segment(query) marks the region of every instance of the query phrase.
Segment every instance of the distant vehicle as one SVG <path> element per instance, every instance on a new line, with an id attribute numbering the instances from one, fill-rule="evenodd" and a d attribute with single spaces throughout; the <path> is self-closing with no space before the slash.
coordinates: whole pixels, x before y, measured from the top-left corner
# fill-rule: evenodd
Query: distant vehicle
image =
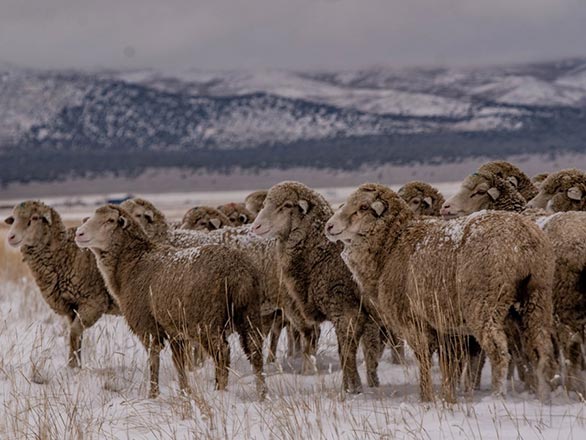
<path id="1" fill-rule="evenodd" d="M 134 198 L 134 195 L 130 194 L 127 194 L 127 195 L 119 197 L 116 198 L 116 197 L 106 199 L 106 203 L 109 204 L 119 205 L 120 204 L 127 200 Z"/>

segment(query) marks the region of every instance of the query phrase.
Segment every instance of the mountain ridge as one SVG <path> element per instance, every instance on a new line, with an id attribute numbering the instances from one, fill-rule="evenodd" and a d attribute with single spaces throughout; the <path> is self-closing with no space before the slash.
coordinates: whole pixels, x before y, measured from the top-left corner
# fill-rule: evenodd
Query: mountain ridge
<path id="1" fill-rule="evenodd" d="M 19 180 L 18 173 L 7 168 L 26 160 L 35 171 L 29 178 L 47 179 L 69 173 L 97 172 L 83 162 L 93 157 L 105 164 L 93 168 L 108 169 L 107 162 L 125 159 L 127 172 L 146 166 L 181 166 L 211 168 L 238 166 L 265 167 L 283 167 L 313 164 L 318 167 L 344 167 L 369 163 L 395 163 L 437 160 L 452 160 L 484 154 L 548 153 L 560 151 L 584 152 L 586 101 L 586 57 L 560 61 L 476 68 L 418 68 L 396 69 L 382 67 L 350 71 L 324 71 L 300 72 L 277 70 L 217 72 L 191 69 L 175 72 L 151 70 L 111 71 L 39 70 L 0 65 L 0 158 L 0 183 Z M 62 162 L 56 169 L 42 170 L 56 159 Z"/>

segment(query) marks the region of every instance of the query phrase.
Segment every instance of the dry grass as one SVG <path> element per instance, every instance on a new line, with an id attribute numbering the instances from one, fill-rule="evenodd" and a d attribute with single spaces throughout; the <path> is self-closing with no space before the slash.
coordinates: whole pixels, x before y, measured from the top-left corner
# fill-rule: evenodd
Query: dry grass
<path id="1" fill-rule="evenodd" d="M 22 257 L 19 251 L 10 247 L 6 241 L 6 235 L 8 231 L 8 228 L 4 226 L 0 226 L 0 282 L 16 282 L 23 279 L 32 279 L 32 276 L 26 264 L 22 262 Z"/>

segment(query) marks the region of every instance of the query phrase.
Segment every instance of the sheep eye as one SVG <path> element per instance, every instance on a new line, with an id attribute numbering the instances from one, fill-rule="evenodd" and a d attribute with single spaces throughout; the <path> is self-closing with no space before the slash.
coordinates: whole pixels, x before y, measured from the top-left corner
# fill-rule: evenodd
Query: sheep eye
<path id="1" fill-rule="evenodd" d="M 363 211 L 365 211 L 369 209 L 369 206 L 367 204 L 363 204 L 360 206 L 360 210 Z"/>
<path id="2" fill-rule="evenodd" d="M 413 204 L 418 205 L 420 204 L 420 201 L 416 199 L 414 201 L 413 199 Z"/>
<path id="3" fill-rule="evenodd" d="M 116 221 L 114 219 L 110 218 L 108 221 L 108 223 L 113 223 Z"/>
<path id="4" fill-rule="evenodd" d="M 293 204 L 289 202 L 286 202 L 283 206 L 286 208 L 292 208 L 293 206 Z"/>
<path id="5" fill-rule="evenodd" d="M 136 214 L 135 216 L 136 218 L 140 218 L 143 216 L 140 214 Z"/>
<path id="6" fill-rule="evenodd" d="M 31 217 L 31 220 L 35 221 L 39 220 L 39 217 L 35 215 Z"/>

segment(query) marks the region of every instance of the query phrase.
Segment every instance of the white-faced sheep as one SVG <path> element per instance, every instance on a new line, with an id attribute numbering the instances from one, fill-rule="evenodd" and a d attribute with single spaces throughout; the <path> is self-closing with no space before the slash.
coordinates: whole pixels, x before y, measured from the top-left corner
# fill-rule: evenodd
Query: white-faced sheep
<path id="1" fill-rule="evenodd" d="M 252 364 L 257 380 L 257 390 L 262 398 L 265 392 L 262 355 L 262 340 L 258 331 L 260 324 L 260 303 L 258 295 L 260 275 L 248 257 L 243 253 L 225 246 L 215 245 L 180 250 L 150 240 L 141 226 L 130 214 L 118 206 L 108 205 L 97 209 L 93 216 L 79 227 L 76 234 L 76 242 L 79 246 L 91 249 L 110 292 L 116 299 L 131 329 L 139 338 L 149 352 L 151 377 L 150 397 L 158 396 L 159 354 L 167 339 L 170 343 L 173 361 L 179 375 L 180 388 L 189 393 L 189 386 L 185 369 L 187 360 L 186 343 L 194 341 L 202 345 L 216 362 L 216 387 L 221 390 L 227 387 L 230 356 L 227 335 L 232 327 L 239 334 L 243 349 Z"/>
<path id="2" fill-rule="evenodd" d="M 398 194 L 403 198 L 416 215 L 425 216 L 439 216 L 441 207 L 444 202 L 444 197 L 437 189 L 427 183 L 419 181 L 412 181 L 404 185 L 398 190 Z"/>
<path id="3" fill-rule="evenodd" d="M 538 193 L 528 204 L 528 208 L 535 208 L 546 209 L 553 212 L 572 211 L 586 211 L 586 173 L 580 170 L 574 169 L 566 169 L 550 174 L 543 180 Z"/>
<path id="4" fill-rule="evenodd" d="M 215 208 L 204 206 L 200 206 L 189 209 L 183 216 L 180 228 L 193 230 L 210 231 L 223 228 L 227 226 L 231 226 L 232 224 L 231 220 L 222 212 Z"/>
<path id="5" fill-rule="evenodd" d="M 557 367 L 553 353 L 552 331 L 553 321 L 551 298 L 554 258 L 550 243 L 539 228 L 518 214 L 501 212 L 484 213 L 466 218 L 447 221 L 433 218 L 417 219 L 403 200 L 389 188 L 376 184 L 364 184 L 358 188 L 328 222 L 326 229 L 329 239 L 343 241 L 345 260 L 371 302 L 377 306 L 390 325 L 404 337 L 414 350 L 420 366 L 420 391 L 422 400 L 431 400 L 433 395 L 430 371 L 430 342 L 439 341 L 443 396 L 453 401 L 455 388 L 454 379 L 459 376 L 460 357 L 463 353 L 459 336 L 473 335 L 491 361 L 493 392 L 503 393 L 509 358 L 505 321 L 510 309 L 516 306 L 522 321 L 522 335 L 535 375 L 532 383 L 542 398 L 546 397 Z"/>
<path id="6" fill-rule="evenodd" d="M 220 205 L 217 209 L 228 217 L 231 223 L 231 225 L 236 227 L 251 223 L 254 221 L 255 215 L 251 212 L 245 207 L 244 203 L 227 203 L 229 204 Z"/>
<path id="7" fill-rule="evenodd" d="M 260 190 L 254 192 L 247 195 L 244 201 L 245 207 L 256 216 L 261 210 L 268 191 L 264 190 Z"/>
<path id="8" fill-rule="evenodd" d="M 170 228 L 163 213 L 147 200 L 136 198 L 124 202 L 121 206 L 129 212 L 140 224 L 152 240 L 180 248 L 187 248 L 213 244 L 221 244 L 233 247 L 249 255 L 264 279 L 259 294 L 262 302 L 263 334 L 270 335 L 269 355 L 266 362 L 272 362 L 275 358 L 278 340 L 283 326 L 291 320 L 295 328 L 302 332 L 311 343 L 307 350 L 313 355 L 315 351 L 315 345 L 319 336 L 318 329 L 304 320 L 298 308 L 290 296 L 286 292 L 285 287 L 282 282 L 276 259 L 276 242 L 263 239 L 250 234 L 250 225 L 234 228 L 229 227 L 207 232 L 189 230 L 189 224 L 183 224 L 187 229 L 174 230 Z M 288 332 L 289 340 L 289 355 L 294 355 L 298 349 L 299 339 L 298 331 L 294 330 Z M 200 212 L 200 221 L 209 222 L 213 219 Z M 278 312 L 278 308 L 285 311 L 285 316 Z M 310 364 L 305 364 L 305 370 L 309 370 Z M 212 210 L 209 215 L 214 215 Z"/>
<path id="9" fill-rule="evenodd" d="M 325 320 L 331 321 L 335 327 L 343 376 L 343 387 L 350 392 L 359 392 L 362 387 L 356 364 L 356 352 L 361 336 L 370 340 L 364 342 L 367 368 L 368 385 L 378 385 L 376 370 L 381 349 L 379 328 L 363 308 L 359 289 L 339 255 L 340 247 L 328 241 L 323 232 L 324 225 L 332 213 L 331 207 L 321 195 L 301 183 L 295 182 L 283 182 L 270 188 L 261 211 L 253 224 L 253 231 L 260 236 L 277 239 L 278 262 L 284 281 L 306 319 L 311 322 L 319 323 Z"/>
<path id="10" fill-rule="evenodd" d="M 567 364 L 566 383 L 567 387 L 582 393 L 586 392 L 586 381 L 581 372 L 583 361 L 581 349 L 584 339 L 584 329 L 586 325 L 586 212 L 560 212 L 553 214 L 543 211 L 530 209 L 522 213 L 535 221 L 541 227 L 552 244 L 556 257 L 554 281 L 552 292 L 557 335 L 559 344 Z M 525 207 L 525 200 L 513 186 L 499 177 L 486 173 L 475 173 L 465 179 L 459 191 L 444 203 L 444 215 L 468 215 L 481 209 L 519 211 Z M 572 201 L 566 196 L 572 185 L 559 191 L 555 197 L 556 206 L 570 206 Z"/>
<path id="11" fill-rule="evenodd" d="M 90 252 L 81 250 L 74 244 L 75 228 L 66 229 L 57 211 L 39 201 L 25 201 L 15 206 L 12 215 L 4 221 L 11 226 L 7 236 L 9 245 L 20 248 L 24 261 L 29 267 L 44 299 L 54 312 L 68 319 L 70 330 L 69 367 L 77 367 L 81 365 L 82 334 L 84 330 L 91 327 L 104 314 L 121 314 L 118 307 L 108 292 L 96 264 L 94 256 Z"/>

